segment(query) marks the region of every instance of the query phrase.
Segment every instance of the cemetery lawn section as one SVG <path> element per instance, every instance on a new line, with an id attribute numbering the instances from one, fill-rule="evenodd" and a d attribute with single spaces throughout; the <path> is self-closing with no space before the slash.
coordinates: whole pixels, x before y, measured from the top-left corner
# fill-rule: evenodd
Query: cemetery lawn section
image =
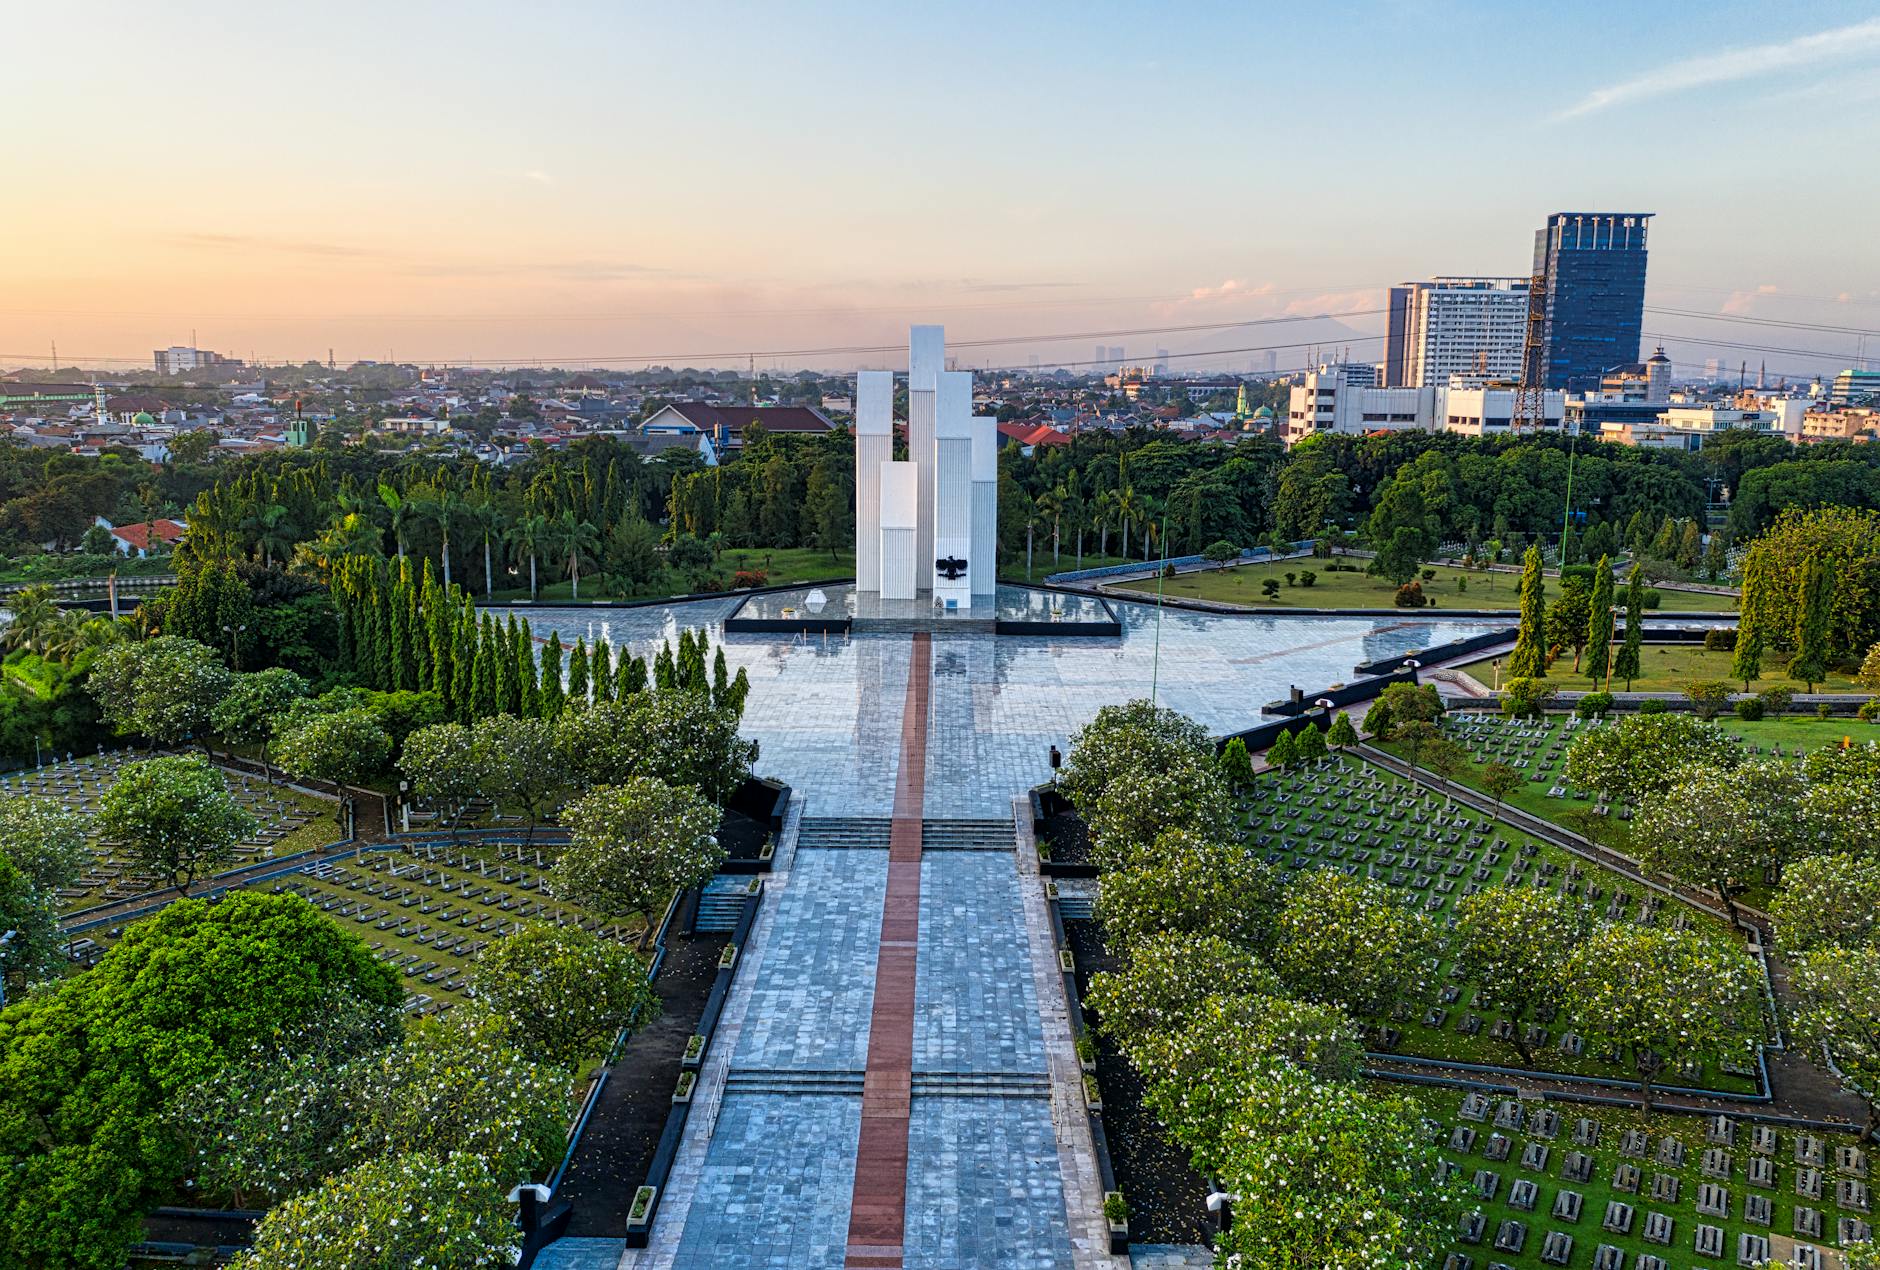
<path id="1" fill-rule="evenodd" d="M 1482 784 L 1482 768 L 1496 760 L 1518 767 L 1524 758 L 1529 766 L 1521 769 L 1525 778 L 1505 799 L 1507 805 L 1586 837 L 1572 812 L 1589 810 L 1596 804 L 1591 792 L 1568 788 L 1565 777 L 1567 748 L 1575 734 L 1591 725 L 1568 714 L 1552 714 L 1540 721 L 1508 720 L 1496 713 L 1460 711 L 1445 715 L 1441 724 L 1447 734 L 1462 743 L 1468 760 L 1455 779 L 1479 795 L 1492 798 Z M 1726 714 L 1715 721 L 1718 729 L 1770 754 L 1777 745 L 1787 755 L 1826 745 L 1839 746 L 1845 738 L 1854 744 L 1880 740 L 1880 726 L 1843 717 L 1825 720 L 1799 714 L 1751 722 Z M 1625 853 L 1630 850 L 1630 817 L 1607 816 L 1603 824 L 1600 844 Z M 1370 742 L 1378 748 L 1407 761 L 1407 748 L 1399 742 Z M 1769 897 L 1759 886 L 1738 898 L 1760 908 Z"/>
<path id="2" fill-rule="evenodd" d="M 1336 868 L 1383 882 L 1411 899 L 1438 924 L 1452 914 L 1457 899 L 1473 890 L 1507 884 L 1563 886 L 1604 921 L 1682 924 L 1727 939 L 1724 922 L 1479 813 L 1362 761 L 1347 757 L 1257 777 L 1242 809 L 1245 843 L 1289 882 L 1311 868 Z M 1452 961 L 1444 954 L 1432 974 L 1409 985 L 1384 1019 L 1367 1020 L 1367 1046 L 1391 1054 L 1519 1068 L 1522 1063 L 1513 1045 L 1492 1035 L 1501 1016 L 1473 1010 L 1474 986 L 1450 976 Z M 1506 1021 L 1515 1026 L 1542 1030 L 1533 1042 L 1535 1069 L 1632 1083 L 1636 1073 L 1574 1043 L 1549 1016 Z M 1741 1070 L 1724 1070 L 1710 1063 L 1695 1072 L 1666 1072 L 1660 1083 L 1751 1094 L 1757 1086 L 1746 1061 Z"/>
<path id="3" fill-rule="evenodd" d="M 335 801 L 300 793 L 280 783 L 269 786 L 261 777 L 223 770 L 232 798 L 261 824 L 255 837 L 236 846 L 235 858 L 216 872 L 249 867 L 336 842 L 340 838 Z M 126 750 L 13 773 L 0 782 L 0 793 L 11 795 L 30 794 L 54 799 L 73 812 L 89 819 L 96 816 L 103 793 L 113 784 L 119 766 L 141 757 Z M 91 865 L 74 886 L 60 891 L 58 909 L 64 914 L 149 893 L 153 899 L 162 899 L 166 884 L 141 876 L 120 849 L 104 841 L 94 832 L 89 842 Z"/>
<path id="4" fill-rule="evenodd" d="M 1365 561 L 1342 558 L 1330 561 L 1302 556 L 1277 563 L 1250 564 L 1185 573 L 1161 580 L 1164 596 L 1235 604 L 1254 609 L 1394 609 L 1395 584 L 1363 572 Z M 1427 567 L 1436 573 L 1435 580 L 1422 583 L 1426 596 L 1436 599 L 1436 609 L 1517 610 L 1519 572 L 1481 572 L 1441 565 Z M 1735 609 L 1735 597 L 1660 589 L 1660 612 L 1727 612 Z M 1155 594 L 1158 581 L 1153 578 L 1116 584 L 1117 589 Z M 1277 597 L 1266 599 L 1261 585 L 1271 579 L 1281 584 Z M 1307 570 L 1317 574 L 1312 586 L 1300 586 L 1298 578 Z M 1328 571 L 1328 564 L 1354 564 L 1358 572 Z M 1294 583 L 1287 585 L 1286 574 L 1293 573 Z M 1458 583 L 1465 579 L 1466 590 L 1458 590 Z M 1550 579 L 1550 588 L 1558 587 L 1558 579 Z"/>
<path id="5" fill-rule="evenodd" d="M 1740 691 L 1744 684 L 1731 676 L 1732 652 L 1706 649 L 1696 644 L 1658 645 L 1643 645 L 1640 660 L 1641 677 L 1631 682 L 1632 691 L 1682 693 L 1692 681 L 1720 680 L 1731 685 L 1732 691 Z M 1764 658 L 1763 676 L 1750 684 L 1752 691 L 1785 686 L 1799 692 L 1806 691 L 1806 685 L 1788 678 L 1783 669 L 1786 657 L 1774 654 Z M 1571 657 L 1556 661 L 1548 677 L 1561 691 L 1594 691 L 1598 686 L 1588 676 L 1573 672 Z M 1839 693 L 1866 693 L 1848 673 L 1832 672 L 1815 690 Z M 1495 671 L 1491 659 L 1485 658 L 1460 667 L 1486 686 L 1495 686 Z M 1622 680 L 1613 679 L 1612 690 L 1621 692 L 1626 686 Z"/>
<path id="6" fill-rule="evenodd" d="M 1737 1266 L 1741 1236 L 1792 1237 L 1818 1247 L 1837 1247 L 1843 1218 L 1867 1226 L 1873 1215 L 1864 1208 L 1840 1205 L 1842 1183 L 1856 1183 L 1854 1198 L 1868 1205 L 1868 1178 L 1836 1166 L 1846 1162 L 1866 1174 L 1869 1161 L 1840 1158 L 1842 1149 L 1862 1146 L 1853 1134 L 1809 1134 L 1787 1127 L 1773 1128 L 1759 1151 L 1750 1121 L 1735 1122 L 1727 1140 L 1711 1118 L 1558 1102 L 1520 1101 L 1520 1128 L 1498 1126 L 1497 1117 L 1509 1104 L 1490 1095 L 1484 1120 L 1465 1119 L 1463 1091 L 1378 1082 L 1373 1087 L 1413 1099 L 1427 1120 L 1442 1158 L 1456 1165 L 1471 1186 L 1479 1173 L 1495 1175 L 1493 1197 L 1477 1200 L 1484 1221 L 1478 1240 L 1465 1239 L 1467 1221 L 1442 1251 L 1467 1257 L 1475 1270 L 1497 1261 L 1519 1270 L 1542 1270 L 1544 1266 L 1592 1267 L 1601 1244 L 1623 1249 L 1625 1270 L 1632 1270 L 1640 1254 L 1661 1257 L 1668 1266 Z M 1728 1192 L 1728 1216 L 1699 1214 L 1699 1192 L 1708 1183 Z M 1722 1253 L 1697 1256 L 1694 1244 L 1700 1223 L 1723 1231 Z M 1632 1206 L 1630 1230 L 1624 1234 L 1604 1229 L 1610 1202 Z M 1520 1252 L 1495 1247 L 1497 1236 L 1509 1220 L 1526 1224 Z M 1565 1260 L 1542 1260 L 1548 1234 L 1557 1230 L 1573 1238 Z M 1671 1220 L 1668 1244 L 1645 1239 L 1648 1217 L 1655 1212 Z M 1819 1199 L 1797 1195 L 1798 1174 L 1807 1169 L 1819 1176 Z M 1512 1205 L 1513 1191 L 1523 1180 L 1537 1187 L 1531 1211 Z M 1797 1215 L 1803 1209 L 1819 1214 L 1820 1236 L 1798 1234 Z M 1553 1214 L 1563 1192 L 1581 1197 L 1577 1220 Z M 1585 1181 L 1568 1179 L 1569 1158 L 1577 1152 L 1591 1158 Z M 1630 1164 L 1639 1175 L 1632 1190 L 1614 1185 L 1620 1169 Z M 1497 1133 L 1508 1141 L 1507 1159 L 1489 1159 L 1490 1143 Z M 1767 1222 L 1752 1221 L 1747 1210 L 1753 1198 L 1768 1202 Z M 1797 1163 L 1797 1148 L 1811 1148 L 1819 1142 L 1820 1164 Z M 1643 1154 L 1627 1154 L 1629 1131 L 1645 1135 L 1629 1145 Z M 1547 1148 L 1545 1161 L 1525 1154 L 1536 1146 Z M 1597 1127 L 1597 1141 L 1584 1143 L 1588 1126 Z M 1544 1120 L 1549 1110 L 1558 1116 L 1557 1126 Z"/>

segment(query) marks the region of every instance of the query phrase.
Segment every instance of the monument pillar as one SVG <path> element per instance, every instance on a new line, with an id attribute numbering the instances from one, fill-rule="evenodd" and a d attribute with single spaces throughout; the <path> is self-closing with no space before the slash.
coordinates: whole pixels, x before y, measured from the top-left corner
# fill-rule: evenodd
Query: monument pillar
<path id="1" fill-rule="evenodd" d="M 891 371 L 863 371 L 858 374 L 856 394 L 856 588 L 860 593 L 881 591 L 881 465 L 893 459 L 893 408 L 894 376 Z"/>

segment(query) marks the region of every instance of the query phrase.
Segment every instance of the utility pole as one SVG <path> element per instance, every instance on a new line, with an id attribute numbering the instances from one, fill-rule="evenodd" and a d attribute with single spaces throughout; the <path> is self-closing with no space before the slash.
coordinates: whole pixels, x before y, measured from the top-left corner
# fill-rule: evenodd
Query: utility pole
<path id="1" fill-rule="evenodd" d="M 56 375 L 59 370 L 59 361 L 57 351 L 56 339 L 51 340 L 51 354 L 52 372 Z"/>

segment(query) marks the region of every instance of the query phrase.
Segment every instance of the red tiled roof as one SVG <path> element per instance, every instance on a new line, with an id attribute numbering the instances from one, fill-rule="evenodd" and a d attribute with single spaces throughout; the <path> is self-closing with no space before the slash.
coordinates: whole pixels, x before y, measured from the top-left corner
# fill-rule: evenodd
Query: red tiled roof
<path id="1" fill-rule="evenodd" d="M 173 546 L 182 539 L 188 529 L 185 524 L 169 519 L 159 519 L 153 522 L 136 522 L 117 527 L 111 531 L 114 536 L 129 544 L 134 550 L 150 550 L 152 530 L 157 540 L 164 544 Z"/>
<path id="2" fill-rule="evenodd" d="M 1042 424 L 1029 425 L 1014 423 L 1002 423 L 997 425 L 999 434 L 1011 439 L 1024 446 L 1047 445 L 1068 445 L 1072 442 L 1069 436 L 1048 425 Z"/>
<path id="3" fill-rule="evenodd" d="M 736 435 L 755 423 L 767 432 L 819 433 L 831 431 L 836 425 L 819 411 L 811 407 L 789 406 L 716 406 L 700 402 L 675 402 L 669 407 L 703 431 L 714 432 L 721 430 Z"/>

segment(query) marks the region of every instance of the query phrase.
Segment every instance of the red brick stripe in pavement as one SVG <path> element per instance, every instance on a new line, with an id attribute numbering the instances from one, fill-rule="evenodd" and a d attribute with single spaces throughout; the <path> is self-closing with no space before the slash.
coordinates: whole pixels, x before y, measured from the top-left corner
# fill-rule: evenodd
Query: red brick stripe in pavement
<path id="1" fill-rule="evenodd" d="M 930 635 L 914 634 L 890 835 L 888 872 L 877 966 L 845 1265 L 856 1270 L 898 1270 L 902 1266 L 910 1100 L 925 767 L 931 661 Z"/>

